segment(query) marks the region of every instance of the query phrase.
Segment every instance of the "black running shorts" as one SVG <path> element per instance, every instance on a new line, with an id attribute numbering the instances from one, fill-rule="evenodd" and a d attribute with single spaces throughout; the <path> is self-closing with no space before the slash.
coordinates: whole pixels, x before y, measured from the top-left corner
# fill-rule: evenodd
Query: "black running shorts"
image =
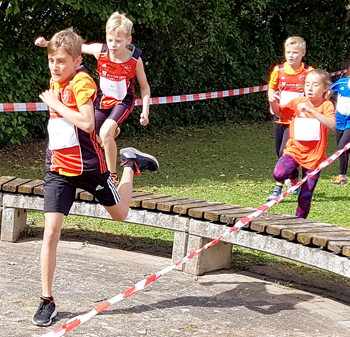
<path id="1" fill-rule="evenodd" d="M 80 188 L 91 193 L 99 200 L 100 204 L 108 207 L 113 206 L 119 202 L 120 198 L 115 182 L 111 179 L 109 171 L 103 174 L 86 174 L 70 177 L 61 175 L 55 172 L 47 172 L 47 173 L 44 179 L 45 182 L 44 187 L 44 212 L 56 212 L 68 215 L 71 207 L 75 199 L 76 188 Z"/>

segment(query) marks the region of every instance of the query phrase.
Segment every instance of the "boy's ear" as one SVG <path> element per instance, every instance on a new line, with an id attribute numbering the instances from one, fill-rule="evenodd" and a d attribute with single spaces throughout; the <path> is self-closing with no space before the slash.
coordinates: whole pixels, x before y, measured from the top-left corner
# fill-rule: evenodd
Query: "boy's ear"
<path id="1" fill-rule="evenodd" d="M 302 57 L 304 57 L 306 53 L 306 49 L 304 50 L 303 51 Z"/>
<path id="2" fill-rule="evenodd" d="M 74 62 L 74 67 L 76 68 L 80 66 L 82 62 L 82 55 L 81 55 L 77 57 Z"/>
<path id="3" fill-rule="evenodd" d="M 132 40 L 132 36 L 129 36 L 127 39 L 127 45 L 131 44 Z"/>

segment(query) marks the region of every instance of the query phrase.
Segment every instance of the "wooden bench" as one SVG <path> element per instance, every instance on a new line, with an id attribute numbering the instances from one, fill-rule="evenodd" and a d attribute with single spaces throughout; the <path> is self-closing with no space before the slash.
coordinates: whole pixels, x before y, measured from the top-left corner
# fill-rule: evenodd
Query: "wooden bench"
<path id="1" fill-rule="evenodd" d="M 273 254 L 333 272 L 346 277 L 350 277 L 350 229 L 339 227 L 326 223 L 320 223 L 309 220 L 299 219 L 294 216 L 277 214 L 270 212 L 265 212 L 243 228 L 232 233 L 214 246 L 203 252 L 186 264 L 179 268 L 190 274 L 198 275 L 214 270 L 230 267 L 232 247 L 233 244 Z M 254 208 L 246 208 L 241 206 L 195 199 L 183 198 L 166 195 L 134 191 L 131 206 L 125 222 L 133 223 L 167 229 L 175 231 L 172 256 L 173 263 L 180 261 L 183 257 L 224 233 L 228 226 L 232 226 L 243 217 L 253 212 Z M 1 240 L 14 242 L 26 224 L 26 210 L 43 211 L 43 181 L 4 176 L 0 178 L 0 204 Z M 84 216 L 107 219 L 111 219 L 108 213 L 94 198 L 90 193 L 77 189 L 76 200 L 73 204 L 70 214 Z"/>

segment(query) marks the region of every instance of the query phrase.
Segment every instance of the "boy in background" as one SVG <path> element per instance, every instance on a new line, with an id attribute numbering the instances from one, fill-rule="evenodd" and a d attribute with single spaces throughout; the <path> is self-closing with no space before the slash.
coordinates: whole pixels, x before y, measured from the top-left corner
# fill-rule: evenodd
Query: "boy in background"
<path id="1" fill-rule="evenodd" d="M 142 51 L 131 44 L 133 23 L 125 15 L 118 12 L 114 12 L 107 21 L 106 28 L 106 43 L 101 43 L 83 44 L 82 49 L 82 53 L 93 55 L 97 59 L 98 81 L 98 90 L 97 97 L 94 103 L 95 109 L 96 127 L 96 131 L 102 142 L 105 152 L 107 167 L 111 173 L 111 177 L 117 185 L 119 180 L 116 173 L 117 151 L 117 146 L 115 139 L 120 133 L 120 125 L 130 114 L 133 110 L 136 98 L 134 81 L 136 77 L 140 86 L 142 101 L 143 99 L 142 110 L 140 121 L 141 125 L 146 126 L 149 122 L 149 113 L 150 89 L 144 69 L 143 61 L 140 56 Z M 37 39 L 36 45 L 46 47 L 48 43 L 43 37 Z"/>
<path id="2" fill-rule="evenodd" d="M 81 51 L 83 42 L 81 37 L 71 29 L 66 29 L 55 34 L 47 45 L 49 67 L 51 74 L 50 89 L 38 96 L 49 106 L 50 116 L 48 127 L 49 141 L 46 158 L 46 166 L 47 174 L 44 179 L 44 199 L 45 227 L 41 255 L 42 295 L 39 307 L 33 318 L 33 323 L 37 325 L 46 326 L 50 325 L 57 313 L 52 292 L 52 286 L 56 260 L 57 247 L 60 237 L 63 217 L 68 214 L 74 200 L 76 188 L 81 188 L 93 194 L 106 209 L 114 220 L 123 221 L 127 216 L 132 196 L 133 182 L 134 175 L 139 175 L 141 171 L 148 170 L 154 171 L 158 169 L 159 165 L 156 159 L 133 148 L 128 148 L 120 150 L 121 158 L 121 165 L 124 169 L 118 189 L 111 177 L 104 160 L 102 151 L 96 139 L 94 107 L 93 103 L 97 94 L 97 88 L 95 82 L 80 65 L 82 60 Z"/>
<path id="3" fill-rule="evenodd" d="M 278 91 L 280 98 L 279 104 L 282 106 L 288 103 L 292 100 L 304 96 L 302 85 L 308 72 L 314 68 L 305 64 L 302 60 L 306 53 L 306 42 L 300 36 L 291 36 L 284 42 L 284 49 L 285 63 L 274 66 L 270 75 L 268 91 L 268 100 Z M 289 138 L 289 128 L 290 120 L 281 121 L 279 116 L 274 115 L 270 105 L 270 112 L 274 117 L 274 123 L 275 145 L 277 156 L 281 157 L 286 146 L 286 143 Z M 272 200 L 281 194 L 284 181 L 277 181 L 274 189 L 266 200 L 268 201 Z M 298 194 L 298 189 L 292 193 L 294 194 Z"/>

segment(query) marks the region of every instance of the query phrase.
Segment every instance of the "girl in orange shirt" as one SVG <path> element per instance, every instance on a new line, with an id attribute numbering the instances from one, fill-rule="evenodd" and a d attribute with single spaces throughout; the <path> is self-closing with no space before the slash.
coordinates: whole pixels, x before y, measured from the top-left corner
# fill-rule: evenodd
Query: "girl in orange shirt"
<path id="1" fill-rule="evenodd" d="M 278 102 L 279 96 L 277 93 L 269 99 L 274 115 L 281 116 L 281 120 L 286 119 L 290 119 L 290 136 L 282 156 L 277 163 L 274 172 L 274 178 L 278 181 L 283 181 L 290 178 L 293 185 L 297 184 L 298 172 L 297 167 L 300 165 L 302 169 L 303 177 L 312 172 L 320 163 L 326 159 L 327 135 L 328 129 L 334 130 L 336 126 L 334 104 L 325 97 L 329 97 L 329 88 L 331 81 L 328 73 L 321 69 L 316 69 L 309 72 L 306 77 L 304 86 L 305 96 L 301 98 L 296 98 L 284 106 L 280 106 Z M 319 173 L 307 179 L 301 187 L 301 191 L 299 195 L 296 215 L 301 218 L 306 218 L 310 210 L 312 196 L 318 180 L 320 173 Z"/>

